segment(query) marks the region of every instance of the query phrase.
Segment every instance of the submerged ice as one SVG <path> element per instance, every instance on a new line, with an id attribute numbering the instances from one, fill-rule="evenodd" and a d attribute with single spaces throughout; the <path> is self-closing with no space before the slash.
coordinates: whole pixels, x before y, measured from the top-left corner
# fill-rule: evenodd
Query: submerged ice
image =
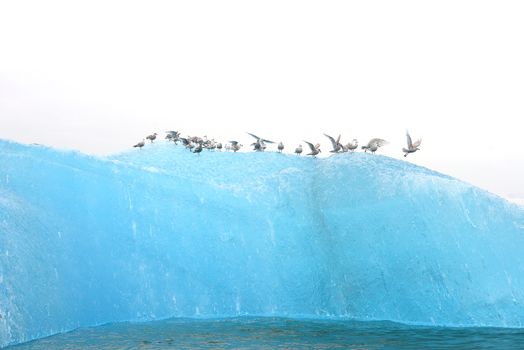
<path id="1" fill-rule="evenodd" d="M 158 144 L 105 159 L 0 141 L 0 346 L 84 326 L 127 320 L 147 320 L 171 317 L 223 317 L 244 315 L 385 320 L 422 324 L 521 327 L 524 323 L 524 211 L 519 207 L 456 179 L 404 162 L 381 156 L 358 153 L 315 159 L 271 153 L 246 153 L 206 152 L 196 156 L 171 144 Z"/>

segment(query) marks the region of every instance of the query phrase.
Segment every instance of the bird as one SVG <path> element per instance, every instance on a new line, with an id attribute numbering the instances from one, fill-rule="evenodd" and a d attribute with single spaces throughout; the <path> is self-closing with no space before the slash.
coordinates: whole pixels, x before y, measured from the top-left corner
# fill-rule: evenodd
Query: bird
<path id="1" fill-rule="evenodd" d="M 320 144 L 318 143 L 315 145 L 312 144 L 312 143 L 305 141 L 303 142 L 306 142 L 308 144 L 311 150 L 311 152 L 306 155 L 311 155 L 315 157 L 315 156 L 321 152 L 320 148 Z"/>
<path id="2" fill-rule="evenodd" d="M 302 145 L 299 145 L 295 150 L 295 154 L 300 155 L 302 153 L 303 149 L 302 150 Z"/>
<path id="3" fill-rule="evenodd" d="M 235 152 L 237 152 L 242 146 L 243 145 L 236 141 L 229 141 L 231 144 L 231 149 Z"/>
<path id="4" fill-rule="evenodd" d="M 263 151 L 265 150 L 267 146 L 265 145 L 266 141 L 268 143 L 274 143 L 274 142 L 269 140 L 263 139 L 253 134 L 249 133 L 248 134 L 253 137 L 258 141 L 250 145 L 254 146 L 254 150 L 257 151 Z"/>
<path id="5" fill-rule="evenodd" d="M 166 131 L 167 135 L 166 135 L 165 139 L 168 139 L 168 141 L 172 141 L 176 144 L 178 140 L 179 142 L 180 132 L 176 131 Z"/>
<path id="6" fill-rule="evenodd" d="M 145 139 L 143 139 L 143 140 L 134 145 L 133 147 L 138 147 L 140 150 L 143 146 L 144 148 L 145 143 Z"/>
<path id="7" fill-rule="evenodd" d="M 363 149 L 364 149 L 366 153 L 369 150 L 374 154 L 378 148 L 383 146 L 387 144 L 388 143 L 386 140 L 378 138 L 374 138 L 370 140 L 367 145 L 360 147 Z"/>
<path id="8" fill-rule="evenodd" d="M 278 147 L 278 151 L 281 153 L 284 148 L 284 146 L 282 142 L 279 142 Z"/>
<path id="9" fill-rule="evenodd" d="M 340 141 L 341 135 L 338 136 L 337 140 L 336 140 L 332 137 L 326 134 L 323 135 L 329 138 L 332 144 L 333 150 L 329 151 L 332 153 L 337 153 L 343 149 L 343 147 L 340 143 Z"/>
<path id="10" fill-rule="evenodd" d="M 218 150 L 222 150 L 222 143 L 218 142 L 220 143 L 217 143 L 216 147 Z"/>
<path id="11" fill-rule="evenodd" d="M 354 151 L 358 146 L 358 141 L 357 139 L 353 139 L 353 141 L 346 144 L 344 147 L 346 150 L 347 151 L 354 152 Z"/>
<path id="12" fill-rule="evenodd" d="M 155 134 L 152 134 L 146 137 L 146 139 L 150 140 L 151 142 L 151 143 L 156 139 L 157 133 L 153 133 Z"/>
<path id="13" fill-rule="evenodd" d="M 194 148 L 193 153 L 199 153 L 201 152 L 203 148 L 203 144 L 201 142 L 196 144 L 198 145 Z"/>
<path id="14" fill-rule="evenodd" d="M 406 157 L 409 153 L 413 153 L 421 149 L 417 148 L 421 145 L 422 139 L 417 139 L 413 144 L 412 141 L 408 131 L 406 131 L 407 141 L 408 148 L 402 148 L 403 152 L 405 152 L 404 157 Z"/>
<path id="15" fill-rule="evenodd" d="M 181 137 L 180 139 L 185 147 L 185 148 L 190 150 L 195 147 L 194 146 L 193 142 L 188 138 L 183 138 Z"/>

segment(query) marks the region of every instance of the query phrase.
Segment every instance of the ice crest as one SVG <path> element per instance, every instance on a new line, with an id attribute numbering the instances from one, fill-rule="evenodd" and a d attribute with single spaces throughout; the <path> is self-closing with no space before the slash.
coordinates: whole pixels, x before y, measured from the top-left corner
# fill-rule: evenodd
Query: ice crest
<path id="1" fill-rule="evenodd" d="M 385 320 L 421 324 L 522 327 L 524 319 L 524 209 L 453 178 L 411 164 L 378 155 L 355 153 L 317 159 L 267 152 L 261 153 L 203 152 L 198 156 L 172 144 L 159 143 L 103 159 L 70 152 L 0 141 L 0 327 L 0 346 L 75 328 L 117 321 L 172 317 L 224 317 L 242 315 L 274 315 L 292 317 L 325 317 Z"/>

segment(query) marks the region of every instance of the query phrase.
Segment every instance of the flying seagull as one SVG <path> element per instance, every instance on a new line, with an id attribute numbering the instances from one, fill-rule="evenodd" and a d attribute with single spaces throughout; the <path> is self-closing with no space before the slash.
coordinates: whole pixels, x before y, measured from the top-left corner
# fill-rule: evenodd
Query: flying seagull
<path id="1" fill-rule="evenodd" d="M 406 157 L 409 153 L 413 153 L 420 149 L 417 147 L 419 147 L 422 141 L 422 139 L 419 139 L 413 143 L 411 138 L 409 134 L 410 133 L 406 131 L 407 141 L 408 148 L 402 148 L 403 152 L 405 152 L 404 157 Z"/>

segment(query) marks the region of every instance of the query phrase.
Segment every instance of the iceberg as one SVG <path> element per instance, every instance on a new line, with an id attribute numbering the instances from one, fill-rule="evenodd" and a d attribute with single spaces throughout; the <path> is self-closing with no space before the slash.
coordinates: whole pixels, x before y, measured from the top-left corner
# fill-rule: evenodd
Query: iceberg
<path id="1" fill-rule="evenodd" d="M 524 209 L 485 191 L 448 176 L 403 161 L 365 153 L 343 154 L 317 159 L 268 152 L 257 153 L 204 152 L 198 156 L 170 143 L 157 143 L 105 158 L 0 140 L 0 347 L 81 327 L 121 321 L 141 321 L 177 317 L 203 317 L 271 316 L 394 321 L 419 325 L 523 327 L 524 323 Z"/>

